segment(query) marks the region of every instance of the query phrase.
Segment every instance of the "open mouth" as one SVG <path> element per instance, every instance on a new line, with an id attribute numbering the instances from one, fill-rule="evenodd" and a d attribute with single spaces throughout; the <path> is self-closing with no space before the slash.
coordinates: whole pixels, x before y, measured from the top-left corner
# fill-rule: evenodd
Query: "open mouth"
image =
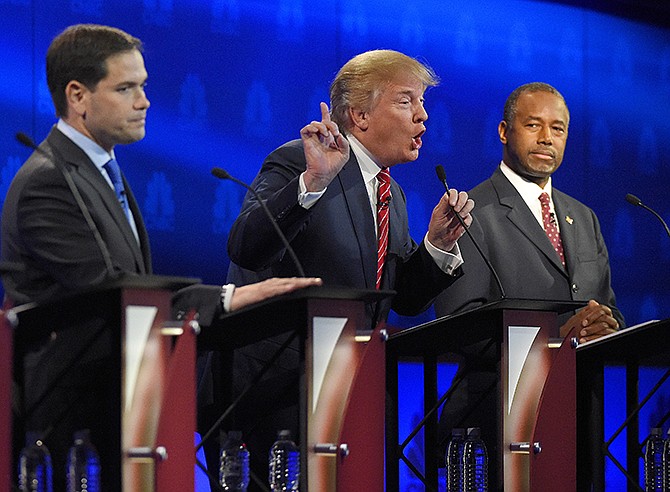
<path id="1" fill-rule="evenodd" d="M 421 136 L 425 133 L 425 129 L 417 135 L 412 138 L 412 146 L 413 150 L 418 150 L 420 149 L 422 145 L 422 141 Z"/>

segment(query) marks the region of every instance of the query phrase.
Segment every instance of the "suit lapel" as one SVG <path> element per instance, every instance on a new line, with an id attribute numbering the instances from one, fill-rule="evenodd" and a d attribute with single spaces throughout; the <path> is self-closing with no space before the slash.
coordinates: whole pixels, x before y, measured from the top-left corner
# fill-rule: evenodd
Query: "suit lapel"
<path id="1" fill-rule="evenodd" d="M 146 273 L 147 265 L 143 253 L 138 244 L 131 227 L 122 209 L 118 205 L 117 197 L 100 172 L 81 149 L 59 131 L 54 129 L 49 136 L 50 143 L 56 147 L 63 157 L 64 163 L 74 175 L 85 181 L 97 192 L 109 215 L 119 228 L 126 243 L 132 251 L 138 266 Z M 136 218 L 139 212 L 133 197 L 133 212 Z M 144 224 L 140 220 L 137 224 L 139 232 L 140 225 L 144 231 Z M 131 192 L 128 186 L 126 191 Z M 143 237 L 146 241 L 146 233 Z"/>
<path id="2" fill-rule="evenodd" d="M 575 216 L 564 196 L 560 191 L 554 189 L 553 194 L 553 200 L 555 208 L 556 216 L 559 226 L 561 239 L 563 246 L 567 272 L 574 272 L 573 268 L 576 260 L 575 255 L 577 248 L 577 239 L 575 233 L 575 228 L 573 225 L 573 219 Z"/>
<path id="3" fill-rule="evenodd" d="M 567 275 L 563 266 L 558 256 L 541 225 L 537 221 L 535 217 L 514 187 L 498 168 L 491 179 L 492 183 L 498 194 L 501 205 L 508 208 L 507 218 L 539 249 L 541 253 L 547 257 L 555 267 L 565 275 Z"/>
<path id="4" fill-rule="evenodd" d="M 403 213 L 405 209 L 405 202 L 402 191 L 396 181 L 392 177 L 391 188 L 392 199 L 390 203 L 389 232 L 388 254 L 400 256 L 403 256 L 405 246 L 404 235 L 406 231 L 402 229 L 402 224 L 404 224 Z"/>
<path id="5" fill-rule="evenodd" d="M 371 212 L 369 199 L 358 162 L 352 151 L 350 158 L 337 177 L 341 187 L 343 197 L 359 249 L 362 263 L 361 267 L 365 278 L 366 288 L 375 288 L 376 279 L 377 249 L 376 231 L 374 229 L 374 222 Z"/>

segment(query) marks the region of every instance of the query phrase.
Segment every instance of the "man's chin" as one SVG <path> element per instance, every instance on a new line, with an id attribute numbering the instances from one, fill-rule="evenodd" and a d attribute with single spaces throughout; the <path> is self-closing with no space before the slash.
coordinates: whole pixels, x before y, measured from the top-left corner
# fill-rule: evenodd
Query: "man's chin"
<path id="1" fill-rule="evenodd" d="M 119 142 L 119 144 L 129 144 L 137 142 L 141 140 L 145 137 L 146 133 L 143 129 L 142 131 L 136 131 L 129 133 L 124 136 L 122 141 Z"/>
<path id="2" fill-rule="evenodd" d="M 419 156 L 419 149 L 414 149 L 406 156 L 403 162 L 412 162 L 417 160 Z"/>

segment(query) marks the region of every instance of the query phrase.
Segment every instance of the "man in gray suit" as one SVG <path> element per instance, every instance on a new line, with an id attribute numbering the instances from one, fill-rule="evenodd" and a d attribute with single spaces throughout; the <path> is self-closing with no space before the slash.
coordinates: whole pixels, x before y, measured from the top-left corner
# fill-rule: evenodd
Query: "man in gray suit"
<path id="1" fill-rule="evenodd" d="M 469 194 L 477 204 L 470 230 L 499 276 L 507 297 L 511 298 L 589 301 L 584 309 L 564 316 L 559 320 L 563 336 L 576 326 L 581 343 L 605 335 L 624 327 L 624 318 L 615 305 L 615 296 L 611 287 L 608 254 L 596 215 L 591 209 L 573 198 L 553 188 L 551 177 L 561 164 L 567 140 L 570 115 L 564 97 L 553 87 L 544 83 L 529 83 L 518 88 L 508 97 L 498 131 L 503 147 L 503 160 L 491 177 L 473 189 Z M 464 261 L 464 275 L 438 297 L 435 304 L 436 314 L 441 316 L 463 311 L 500 298 L 500 292 L 490 272 L 478 254 L 471 240 L 466 236 L 459 241 Z M 539 196 L 545 192 L 548 196 L 548 208 L 544 214 Z M 561 242 L 555 248 L 545 229 L 545 217 L 555 243 Z"/>
<path id="2" fill-rule="evenodd" d="M 491 177 L 468 192 L 476 203 L 470 232 L 497 273 L 508 298 L 584 301 L 587 306 L 577 312 L 569 312 L 559 316 L 558 323 L 561 337 L 576 327 L 576 336 L 583 342 L 612 333 L 624 326 L 624 318 L 615 305 L 615 297 L 610 284 L 610 270 L 607 251 L 595 213 L 582 203 L 552 187 L 552 175 L 561 165 L 567 140 L 570 115 L 564 97 L 553 87 L 544 83 L 530 83 L 517 88 L 508 97 L 498 131 L 503 147 L 503 159 Z M 439 433 L 440 451 L 445 449 L 453 427 L 479 425 L 491 456 L 497 456 L 496 421 L 490 417 L 495 414 L 498 378 L 494 355 L 481 343 L 458 350 L 463 358 L 457 378 L 459 382 L 442 410 Z M 459 242 L 464 261 L 463 275 L 439 296 L 435 303 L 436 315 L 442 316 L 471 309 L 501 297 L 500 288 L 467 234 Z"/>

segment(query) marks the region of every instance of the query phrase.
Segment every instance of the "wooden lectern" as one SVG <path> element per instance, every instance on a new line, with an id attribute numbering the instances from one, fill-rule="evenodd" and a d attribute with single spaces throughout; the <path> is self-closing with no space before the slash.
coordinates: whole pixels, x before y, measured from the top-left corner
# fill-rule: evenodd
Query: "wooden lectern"
<path id="1" fill-rule="evenodd" d="M 319 287 L 301 290 L 222 317 L 218 322 L 203 330 L 198 340 L 200 349 L 217 351 L 228 354 L 239 348 L 276 336 L 287 335 L 297 341 L 298 360 L 295 369 L 299 377 L 299 434 L 297 441 L 301 450 L 300 491 L 372 492 L 384 490 L 384 372 L 385 368 L 384 355 L 385 342 L 384 331 L 380 328 L 361 337 L 361 330 L 365 330 L 365 305 L 392 294 L 387 292 Z M 267 456 L 269 449 L 250 449 L 251 453 Z M 255 401 L 255 405 L 273 405 L 272 401 Z M 224 415 L 231 411 L 229 407 L 221 409 Z"/>
<path id="2" fill-rule="evenodd" d="M 193 490 L 195 457 L 194 446 L 195 416 L 195 354 L 197 323 L 190 318 L 178 323 L 171 321 L 171 297 L 174 290 L 196 282 L 191 279 L 147 276 L 127 278 L 53 302 L 20 306 L 5 313 L 13 323 L 14 360 L 13 377 L 18 390 L 14 395 L 22 409 L 15 422 L 15 433 L 37 430 L 52 453 L 55 490 L 64 490 L 63 473 L 66 453 L 74 430 L 90 426 L 93 443 L 100 454 L 104 490 Z M 15 459 L 19 449 L 14 449 L 12 457 L 3 455 L 3 466 Z M 7 338 L 7 319 L 3 319 L 3 337 Z M 12 400 L 3 384 L 3 399 Z M 78 410 L 88 408 L 86 415 Z"/>
<path id="3" fill-rule="evenodd" d="M 424 482 L 427 490 L 438 490 L 438 467 L 444 467 L 444 455 L 451 428 L 480 427 L 488 450 L 489 460 L 489 490 L 524 491 L 575 490 L 575 351 L 568 341 L 558 340 L 558 314 L 584 307 L 584 302 L 573 302 L 507 299 L 490 303 L 464 313 L 439 319 L 392 335 L 387 343 L 387 390 L 390 396 L 387 426 L 387 490 L 397 492 L 401 460 Z M 424 417 L 411 436 L 398 436 L 398 394 L 398 364 L 406 360 L 422 362 L 424 371 Z M 447 393 L 438 399 L 437 366 L 442 362 L 458 364 L 458 370 Z M 424 432 L 425 473 L 420 472 L 422 465 L 407 458 L 405 448 L 422 427 Z"/>

